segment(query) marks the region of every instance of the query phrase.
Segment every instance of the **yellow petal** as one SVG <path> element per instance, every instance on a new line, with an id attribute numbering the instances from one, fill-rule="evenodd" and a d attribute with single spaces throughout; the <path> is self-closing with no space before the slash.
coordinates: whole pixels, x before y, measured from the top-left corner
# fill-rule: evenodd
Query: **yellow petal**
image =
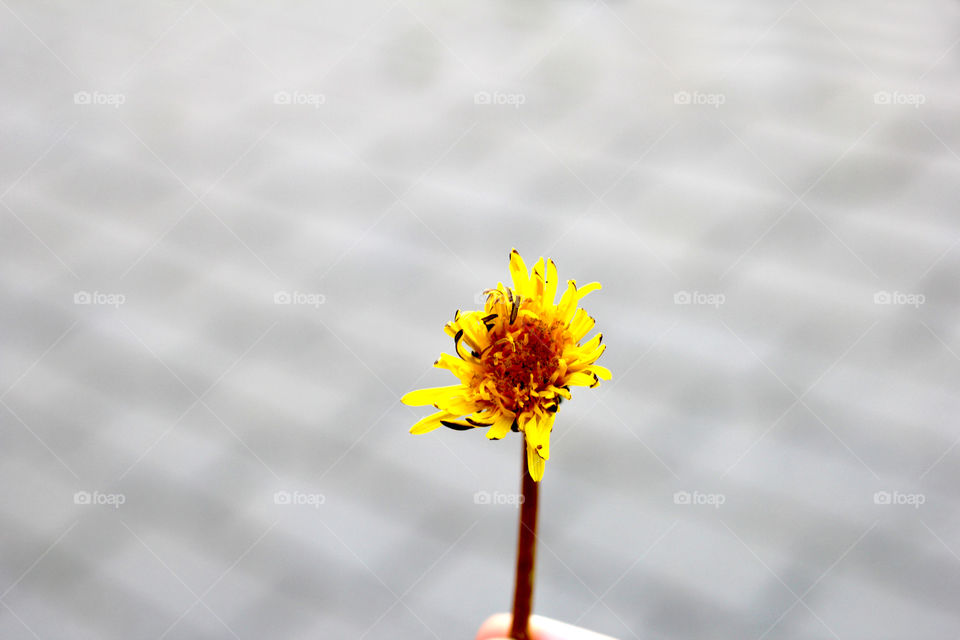
<path id="1" fill-rule="evenodd" d="M 459 416 L 475 413 L 479 409 L 476 405 L 474 399 L 461 396 L 452 396 L 438 402 L 439 408 L 449 413 Z"/>
<path id="2" fill-rule="evenodd" d="M 533 267 L 533 276 L 531 279 L 531 294 L 541 305 L 544 299 L 545 285 L 545 277 L 544 268 L 545 270 L 544 258 L 540 257 Z"/>
<path id="3" fill-rule="evenodd" d="M 598 282 L 592 282 L 578 289 L 577 296 L 578 301 L 583 299 L 585 296 L 594 291 L 600 290 L 603 286 Z"/>
<path id="4" fill-rule="evenodd" d="M 542 479 L 544 471 L 545 463 L 544 459 L 539 456 L 535 448 L 528 445 L 527 448 L 527 460 L 530 476 L 535 482 L 539 482 Z"/>
<path id="5" fill-rule="evenodd" d="M 582 357 L 582 361 L 590 363 L 594 362 L 603 354 L 605 350 L 607 345 L 601 344 L 595 349 L 589 353 Z"/>
<path id="6" fill-rule="evenodd" d="M 401 401 L 405 404 L 411 406 L 423 406 L 434 405 L 442 401 L 452 397 L 461 395 L 467 388 L 463 385 L 453 385 L 440 387 L 423 389 L 412 391 L 402 396 Z"/>
<path id="7" fill-rule="evenodd" d="M 612 372 L 607 368 L 603 366 L 599 365 L 592 365 L 587 369 L 593 372 L 598 377 L 603 380 L 612 380 Z"/>
<path id="8" fill-rule="evenodd" d="M 470 382 L 474 377 L 476 372 L 476 367 L 474 363 L 468 362 L 450 354 L 443 353 L 434 366 L 438 368 L 446 369 L 450 371 L 466 384 Z"/>
<path id="9" fill-rule="evenodd" d="M 530 297 L 530 274 L 523 259 L 517 250 L 512 249 L 510 256 L 509 270 L 511 274 L 514 286 L 514 291 L 520 295 L 526 297 Z"/>
<path id="10" fill-rule="evenodd" d="M 550 434 L 552 430 L 556 414 L 548 412 L 537 420 L 529 422 L 526 427 L 525 436 L 526 443 L 536 451 L 541 458 L 545 460 L 549 459 L 550 451 Z"/>
<path id="11" fill-rule="evenodd" d="M 585 343 L 579 346 L 578 349 L 585 353 L 589 353 L 599 347 L 602 342 L 602 333 L 599 333 Z"/>
<path id="12" fill-rule="evenodd" d="M 554 387 L 556 394 L 568 400 L 572 400 L 572 395 L 568 389 L 560 387 Z"/>
<path id="13" fill-rule="evenodd" d="M 476 423 L 483 426 L 491 426 L 499 417 L 499 415 L 492 412 L 485 408 L 476 411 L 466 417 L 466 421 Z"/>
<path id="14" fill-rule="evenodd" d="M 567 280 L 567 288 L 561 297 L 561 299 L 557 306 L 558 313 L 563 314 L 570 305 L 575 305 L 575 297 L 577 289 L 575 280 Z"/>
<path id="15" fill-rule="evenodd" d="M 569 386 L 581 386 L 594 387 L 598 382 L 598 377 L 592 373 L 588 373 L 585 371 L 581 371 L 570 374 L 566 379 L 565 383 Z"/>
<path id="16" fill-rule="evenodd" d="M 520 432 L 525 432 L 527 426 L 535 419 L 531 413 L 521 413 L 516 417 L 518 428 Z"/>
<path id="17" fill-rule="evenodd" d="M 578 289 L 574 280 L 569 280 L 567 289 L 562 297 L 557 309 L 558 313 L 558 318 L 565 323 L 569 323 L 574 316 L 577 307 L 580 300 L 588 294 L 601 288 L 600 282 L 592 282 Z"/>
<path id="18" fill-rule="evenodd" d="M 546 282 L 544 292 L 544 303 L 547 305 L 553 305 L 555 301 L 558 284 L 558 276 L 556 266 L 552 259 L 547 261 Z"/>
<path id="19" fill-rule="evenodd" d="M 432 431 L 440 427 L 442 420 L 450 420 L 458 417 L 457 414 L 451 414 L 445 411 L 439 411 L 418 421 L 410 429 L 410 434 L 420 434 Z"/>
<path id="20" fill-rule="evenodd" d="M 510 416 L 503 415 L 488 429 L 487 438 L 493 440 L 499 440 L 506 436 L 510 431 L 514 419 Z"/>
<path id="21" fill-rule="evenodd" d="M 595 326 L 595 320 L 582 308 L 576 311 L 574 316 L 570 323 L 569 328 L 571 338 L 574 342 L 578 342 Z"/>
<path id="22" fill-rule="evenodd" d="M 588 366 L 592 365 L 605 351 L 606 345 L 601 344 L 592 349 L 598 342 L 591 341 L 593 344 L 566 350 L 564 351 L 563 358 L 568 362 L 567 367 L 570 372 L 574 372 L 582 370 Z"/>
<path id="23" fill-rule="evenodd" d="M 461 320 L 460 325 L 464 332 L 463 339 L 471 349 L 477 353 L 481 353 L 489 344 L 490 340 L 482 319 L 487 314 L 483 313 L 473 312 L 464 316 Z"/>

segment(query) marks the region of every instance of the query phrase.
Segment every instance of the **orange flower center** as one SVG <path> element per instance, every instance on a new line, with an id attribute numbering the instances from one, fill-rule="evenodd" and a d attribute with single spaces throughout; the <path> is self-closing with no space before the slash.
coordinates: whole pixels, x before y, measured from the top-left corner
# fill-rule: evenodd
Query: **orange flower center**
<path id="1" fill-rule="evenodd" d="M 516 413 L 529 406 L 531 393 L 548 387 L 559 363 L 558 344 L 554 334 L 560 323 L 552 327 L 539 320 L 524 317 L 510 326 L 506 335 L 493 343 L 484 353 L 481 360 L 485 370 L 485 377 L 493 383 L 504 407 Z"/>

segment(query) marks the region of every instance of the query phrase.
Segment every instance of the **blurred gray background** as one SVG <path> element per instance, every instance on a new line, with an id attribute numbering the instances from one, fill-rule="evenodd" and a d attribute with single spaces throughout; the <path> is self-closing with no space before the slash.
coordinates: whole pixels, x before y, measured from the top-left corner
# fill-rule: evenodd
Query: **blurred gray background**
<path id="1" fill-rule="evenodd" d="M 510 605 L 520 462 L 518 438 L 488 443 L 481 432 L 408 435 L 407 428 L 426 412 L 399 404 L 403 392 L 452 380 L 430 364 L 452 346 L 441 326 L 506 275 L 508 250 L 554 257 L 562 277 L 605 284 L 584 303 L 603 331 L 614 380 L 594 390 L 579 389 L 560 413 L 543 487 L 536 611 L 622 638 L 956 638 L 960 625 L 960 530 L 958 481 L 960 197 L 960 9 L 956 2 L 643 2 L 417 3 L 23 2 L 0 2 L 0 251 L 0 546 L 0 638 L 57 638 L 472 638 L 483 618 Z"/>

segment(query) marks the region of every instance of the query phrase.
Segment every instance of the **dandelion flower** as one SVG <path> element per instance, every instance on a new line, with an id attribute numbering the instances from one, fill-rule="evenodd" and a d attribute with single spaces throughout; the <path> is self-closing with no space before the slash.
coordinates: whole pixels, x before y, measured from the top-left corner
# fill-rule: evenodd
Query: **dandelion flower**
<path id="1" fill-rule="evenodd" d="M 511 431 L 524 433 L 527 467 L 533 480 L 539 482 L 550 454 L 550 436 L 561 400 L 571 398 L 570 386 L 594 387 L 612 376 L 608 369 L 595 363 L 605 349 L 601 333 L 584 342 L 595 321 L 578 305 L 586 295 L 601 288 L 596 281 L 579 288 L 571 279 L 557 304 L 558 277 L 555 262 L 541 258 L 530 271 L 515 248 L 510 254 L 509 267 L 513 287 L 499 283 L 496 288 L 485 291 L 486 298 L 483 310 L 456 313 L 453 321 L 445 324 L 445 331 L 454 341 L 454 355 L 444 353 L 435 363 L 436 367 L 449 370 L 459 379 L 459 384 L 413 391 L 403 396 L 402 401 L 409 406 L 434 406 L 438 411 L 416 422 L 409 431 L 414 434 L 426 433 L 443 426 L 456 430 L 486 428 L 488 439 L 502 439 Z"/>

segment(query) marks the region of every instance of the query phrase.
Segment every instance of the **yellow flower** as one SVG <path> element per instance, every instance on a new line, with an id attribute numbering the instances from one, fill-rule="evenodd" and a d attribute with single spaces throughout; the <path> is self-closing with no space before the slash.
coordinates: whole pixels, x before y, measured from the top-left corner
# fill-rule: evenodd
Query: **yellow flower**
<path id="1" fill-rule="evenodd" d="M 459 431 L 486 426 L 488 439 L 502 439 L 510 430 L 524 432 L 530 474 L 536 482 L 542 478 L 545 462 L 549 457 L 549 440 L 560 401 L 571 398 L 569 386 L 597 386 L 600 379 L 609 380 L 612 376 L 608 369 L 594 363 L 604 351 L 601 333 L 580 345 L 594 325 L 594 319 L 578 306 L 581 299 L 602 286 L 595 282 L 578 289 L 571 279 L 559 303 L 555 303 L 558 284 L 556 265 L 541 258 L 529 272 L 519 253 L 514 248 L 511 252 L 509 267 L 513 283 L 512 288 L 499 283 L 495 289 L 487 290 L 484 310 L 457 313 L 444 329 L 454 340 L 456 357 L 445 353 L 433 365 L 448 370 L 460 379 L 460 384 L 414 391 L 403 396 L 402 401 L 411 406 L 433 405 L 438 411 L 418 421 L 409 431 L 414 434 L 426 433 L 443 425 Z"/>

